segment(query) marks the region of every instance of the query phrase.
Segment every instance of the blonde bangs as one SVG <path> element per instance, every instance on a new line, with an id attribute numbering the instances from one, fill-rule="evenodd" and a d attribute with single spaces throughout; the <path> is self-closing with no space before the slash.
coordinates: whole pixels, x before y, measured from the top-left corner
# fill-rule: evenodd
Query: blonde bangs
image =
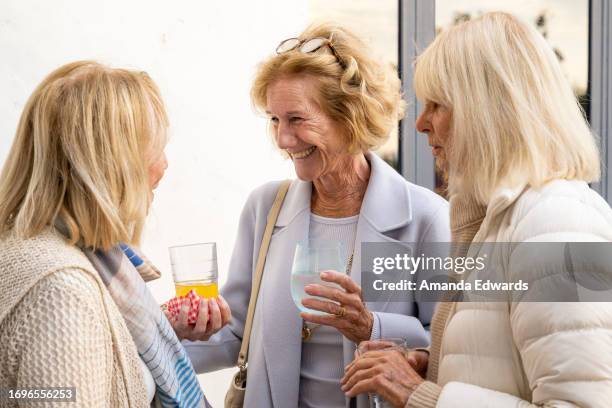
<path id="1" fill-rule="evenodd" d="M 444 106 L 450 106 L 451 102 L 446 92 L 447 79 L 445 73 L 443 59 L 443 47 L 444 43 L 440 41 L 440 36 L 422 54 L 418 56 L 415 63 L 414 82 L 414 89 L 416 97 L 423 102 L 429 101 L 440 104 Z"/>

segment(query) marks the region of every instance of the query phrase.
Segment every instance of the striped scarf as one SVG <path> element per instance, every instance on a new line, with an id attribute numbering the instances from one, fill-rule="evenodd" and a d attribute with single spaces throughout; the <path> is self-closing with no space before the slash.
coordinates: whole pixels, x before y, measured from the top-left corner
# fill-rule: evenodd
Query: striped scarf
<path id="1" fill-rule="evenodd" d="M 100 275 L 118 308 L 136 345 L 139 354 L 153 376 L 156 386 L 156 399 L 165 407 L 191 408 L 210 407 L 199 385 L 195 371 L 183 347 L 171 326 L 147 287 L 142 277 L 159 277 L 159 272 L 142 255 L 126 245 L 122 244 L 108 251 L 85 249 L 83 251 Z"/>

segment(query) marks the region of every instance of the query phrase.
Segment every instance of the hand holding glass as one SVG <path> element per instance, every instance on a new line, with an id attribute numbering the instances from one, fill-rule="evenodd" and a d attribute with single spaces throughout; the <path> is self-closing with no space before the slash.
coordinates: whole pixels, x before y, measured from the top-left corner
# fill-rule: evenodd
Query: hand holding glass
<path id="1" fill-rule="evenodd" d="M 408 351 L 408 347 L 405 339 L 401 338 L 388 338 L 386 339 L 382 339 L 364 342 L 360 343 L 356 351 L 356 356 L 361 356 L 370 351 L 389 351 L 398 350 L 404 352 Z M 387 406 L 384 400 L 377 394 L 370 394 L 370 400 L 372 401 L 375 408 L 383 408 Z"/>
<path id="2" fill-rule="evenodd" d="M 342 289 L 340 286 L 327 282 L 321 280 L 320 273 L 326 270 L 332 270 L 340 272 L 344 272 L 346 265 L 343 259 L 344 252 L 342 243 L 337 241 L 313 240 L 309 240 L 297 244 L 291 273 L 291 292 L 295 305 L 303 312 L 320 315 L 324 315 L 324 312 L 309 309 L 303 306 L 302 300 L 307 297 L 313 297 L 305 293 L 304 287 L 310 284 L 318 284 Z M 318 298 L 324 300 L 328 299 Z"/>

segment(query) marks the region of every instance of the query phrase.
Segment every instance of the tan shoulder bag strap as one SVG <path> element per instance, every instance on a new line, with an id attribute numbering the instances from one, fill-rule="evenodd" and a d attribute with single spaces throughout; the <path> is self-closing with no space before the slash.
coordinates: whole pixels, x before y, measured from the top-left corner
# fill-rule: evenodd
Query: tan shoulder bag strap
<path id="1" fill-rule="evenodd" d="M 245 372 L 248 355 L 249 344 L 253 321 L 254 314 L 267 254 L 273 230 L 280 212 L 285 197 L 292 180 L 286 180 L 281 184 L 267 218 L 267 223 L 261 243 L 254 276 L 249 304 L 243 337 L 238 359 L 238 366 L 241 372 Z"/>

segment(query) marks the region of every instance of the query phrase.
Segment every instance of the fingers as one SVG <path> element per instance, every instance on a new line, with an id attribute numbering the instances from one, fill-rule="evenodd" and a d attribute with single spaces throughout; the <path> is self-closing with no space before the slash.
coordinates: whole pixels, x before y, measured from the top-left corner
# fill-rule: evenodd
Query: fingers
<path id="1" fill-rule="evenodd" d="M 209 305 L 210 309 L 210 323 L 208 328 L 206 332 L 207 335 L 211 335 L 215 333 L 221 329 L 222 325 L 222 318 L 220 308 L 216 301 L 214 299 L 210 299 Z"/>
<path id="2" fill-rule="evenodd" d="M 426 373 L 428 364 L 429 356 L 427 352 L 419 350 L 414 351 L 409 351 L 406 355 L 406 359 L 416 372 L 423 376 Z"/>
<path id="3" fill-rule="evenodd" d="M 403 358 L 404 354 L 397 350 L 390 351 L 388 349 L 384 351 L 370 351 L 362 354 L 345 367 L 345 375 L 341 381 L 344 382 L 356 372 L 365 369 L 370 368 L 376 365 L 384 366 L 398 363 Z"/>
<path id="4" fill-rule="evenodd" d="M 175 326 L 177 332 L 186 333 L 190 328 L 188 322 L 188 315 L 190 308 L 190 299 L 182 299 L 181 302 L 180 310 L 179 314 L 176 318 L 175 323 L 176 321 L 176 328 Z"/>
<path id="5" fill-rule="evenodd" d="M 306 321 L 312 323 L 334 327 L 338 329 L 342 329 L 346 327 L 348 322 L 335 316 L 331 315 L 317 315 L 309 313 L 301 312 L 300 317 Z"/>
<path id="6" fill-rule="evenodd" d="M 418 352 L 411 351 L 407 353 L 406 353 L 405 357 L 407 362 L 417 371 L 418 371 L 422 368 L 423 362 L 419 355 L 418 356 Z"/>
<path id="7" fill-rule="evenodd" d="M 343 389 L 347 397 L 351 398 L 361 394 L 367 393 L 384 394 L 383 387 L 386 381 L 379 376 L 376 376 L 372 378 L 367 378 L 362 380 L 358 382 L 351 388 Z"/>
<path id="8" fill-rule="evenodd" d="M 379 350 L 383 350 L 395 345 L 395 343 L 383 340 L 372 340 L 370 341 L 364 341 L 359 344 L 359 351 L 363 354 L 367 352 Z"/>
<path id="9" fill-rule="evenodd" d="M 222 322 L 222 326 L 224 326 L 230 322 L 231 320 L 231 310 L 228 304 L 222 296 L 218 296 L 217 301 L 218 304 L 221 312 Z"/>
<path id="10" fill-rule="evenodd" d="M 416 370 L 418 370 L 418 362 L 414 355 L 412 355 L 408 354 L 406 357 L 407 362 Z"/>
<path id="11" fill-rule="evenodd" d="M 360 297 L 354 293 L 349 293 L 343 290 L 318 284 L 310 284 L 305 287 L 305 291 L 308 295 L 321 297 L 340 303 L 344 305 L 353 307 L 359 311 L 364 307 Z"/>
<path id="12" fill-rule="evenodd" d="M 361 358 L 379 358 L 387 360 L 391 360 L 395 361 L 399 360 L 403 360 L 404 354 L 398 349 L 392 350 L 388 348 L 383 350 L 375 350 L 369 351 L 363 354 Z"/>
<path id="13" fill-rule="evenodd" d="M 355 372 L 351 376 L 347 378 L 346 382 L 342 385 L 341 389 L 345 392 L 349 392 L 360 382 L 371 379 L 375 377 L 380 373 L 380 369 L 376 366 L 372 366 L 372 367 L 359 370 Z"/>
<path id="14" fill-rule="evenodd" d="M 231 311 L 227 302 L 220 296 L 217 298 L 204 298 L 200 297 L 195 324 L 189 324 L 189 314 L 191 306 L 191 300 L 187 298 L 179 298 L 179 313 L 173 316 L 168 310 L 162 310 L 180 339 L 197 340 L 207 340 L 224 326 L 230 322 L 231 318 Z"/>
<path id="15" fill-rule="evenodd" d="M 209 320 L 209 300 L 204 298 L 203 297 L 200 301 L 197 320 L 191 334 L 191 340 L 206 340 L 207 331 L 207 327 Z"/>
<path id="16" fill-rule="evenodd" d="M 347 366 L 345 374 L 341 380 L 341 383 L 344 384 L 348 382 L 358 371 L 372 368 L 379 362 L 377 359 L 360 357 Z"/>
<path id="17" fill-rule="evenodd" d="M 344 308 L 344 312 L 342 312 L 342 306 L 336 303 L 321 300 L 313 298 L 306 298 L 302 300 L 302 303 L 306 308 L 323 312 L 333 315 L 340 315 L 344 313 L 345 317 L 348 311 L 347 308 Z"/>
<path id="18" fill-rule="evenodd" d="M 364 393 L 375 393 L 385 397 L 394 385 L 399 379 L 394 377 L 394 375 L 386 370 L 390 367 L 390 362 L 380 358 L 374 359 L 370 358 L 366 359 L 361 358 L 360 363 L 351 374 L 347 373 L 342 380 L 342 389 L 349 398 Z"/>
<path id="19" fill-rule="evenodd" d="M 355 293 L 361 296 L 361 287 L 351 279 L 348 275 L 334 271 L 327 271 L 321 272 L 320 276 L 323 281 L 335 283 L 339 285 L 343 288 L 350 293 Z"/>

